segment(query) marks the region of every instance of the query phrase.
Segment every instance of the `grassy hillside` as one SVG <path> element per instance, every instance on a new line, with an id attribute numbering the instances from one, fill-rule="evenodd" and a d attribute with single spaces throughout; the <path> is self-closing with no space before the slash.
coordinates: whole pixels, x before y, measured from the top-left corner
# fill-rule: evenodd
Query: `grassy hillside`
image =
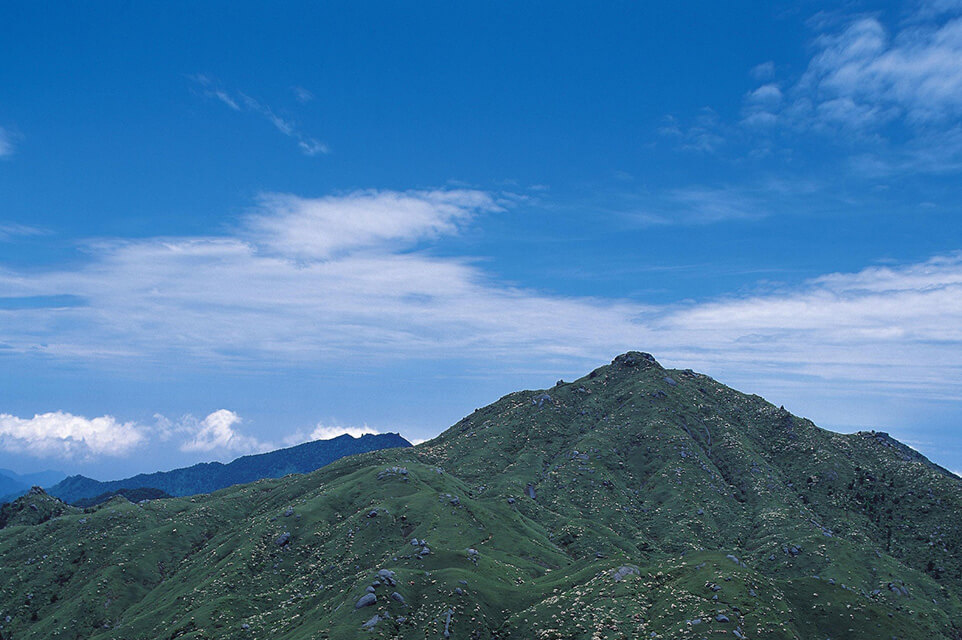
<path id="1" fill-rule="evenodd" d="M 469 416 L 429 443 L 347 457 L 309 475 L 266 480 L 199 496 L 133 504 L 121 498 L 82 513 L 36 491 L 10 506 L 17 513 L 0 532 L 0 638 L 262 638 L 298 640 L 312 638 L 797 638 L 802 639 L 961 638 L 962 602 L 962 481 L 880 433 L 835 435 L 756 397 L 740 394 L 699 373 L 663 369 L 647 354 L 630 353 L 578 380 L 543 391 L 516 392 Z M 45 505 L 49 518 L 32 517 L 31 501 Z"/>

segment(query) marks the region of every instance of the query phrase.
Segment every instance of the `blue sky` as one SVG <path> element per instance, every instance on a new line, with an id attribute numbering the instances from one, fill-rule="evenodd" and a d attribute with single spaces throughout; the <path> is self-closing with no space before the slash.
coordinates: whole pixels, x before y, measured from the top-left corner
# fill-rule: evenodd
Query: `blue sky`
<path id="1" fill-rule="evenodd" d="M 962 469 L 962 1 L 922 0 L 916 2 L 634 3 L 200 3 L 6 3 L 0 10 L 4 46 L 0 52 L 0 465 L 24 472 L 49 467 L 106 478 L 248 453 L 342 432 L 399 431 L 411 440 L 425 439 L 507 392 L 576 377 L 630 349 L 649 350 L 666 366 L 694 368 L 834 429 L 885 429 L 951 469 Z"/>

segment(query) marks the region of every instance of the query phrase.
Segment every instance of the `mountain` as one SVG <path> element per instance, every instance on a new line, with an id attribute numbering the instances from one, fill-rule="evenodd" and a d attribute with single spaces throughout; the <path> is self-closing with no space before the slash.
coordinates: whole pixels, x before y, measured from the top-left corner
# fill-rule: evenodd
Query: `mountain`
<path id="1" fill-rule="evenodd" d="M 65 473 L 59 471 L 49 470 L 25 474 L 20 474 L 8 469 L 0 469 L 0 476 L 5 476 L 20 482 L 28 487 L 35 486 L 47 487 L 53 485 L 67 477 Z"/>
<path id="2" fill-rule="evenodd" d="M 0 474 L 0 503 L 8 501 L 5 497 L 10 496 L 10 500 L 14 499 L 25 492 L 30 487 L 14 479 L 4 475 Z"/>
<path id="3" fill-rule="evenodd" d="M 313 473 L 236 486 L 207 495 L 134 504 L 119 498 L 83 513 L 61 503 L 59 516 L 9 523 L 0 533 L 0 638 L 15 638 L 189 638 L 302 640 L 307 638 L 686 639 L 913 640 L 962 639 L 962 481 L 881 432 L 834 434 L 756 396 L 742 394 L 696 372 L 664 369 L 648 354 L 629 352 L 575 382 L 560 382 L 552 389 L 512 393 L 464 418 L 435 439 L 412 448 L 387 449 L 344 458 Z M 51 512 L 50 497 L 37 492 L 10 505 L 19 514 Z"/>
<path id="4" fill-rule="evenodd" d="M 365 434 L 358 438 L 345 434 L 329 440 L 318 440 L 262 454 L 243 456 L 227 464 L 217 462 L 203 463 L 171 471 L 142 474 L 121 480 L 102 482 L 81 475 L 71 476 L 48 488 L 48 493 L 70 503 L 99 496 L 112 495 L 124 489 L 152 488 L 160 490 L 172 496 L 186 496 L 215 491 L 233 485 L 251 482 L 264 478 L 275 478 L 290 474 L 311 472 L 342 457 L 392 447 L 411 447 L 410 443 L 397 433 Z"/>
<path id="5" fill-rule="evenodd" d="M 64 479 L 67 475 L 56 471 L 46 471 L 28 474 L 19 474 L 9 469 L 0 469 L 0 503 L 11 501 L 27 492 L 31 486 L 50 486 Z"/>

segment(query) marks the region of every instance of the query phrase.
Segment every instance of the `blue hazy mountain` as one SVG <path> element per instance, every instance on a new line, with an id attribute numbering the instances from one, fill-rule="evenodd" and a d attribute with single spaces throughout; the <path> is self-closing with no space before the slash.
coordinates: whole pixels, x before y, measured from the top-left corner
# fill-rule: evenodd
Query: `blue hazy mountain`
<path id="1" fill-rule="evenodd" d="M 295 473 L 309 473 L 345 456 L 395 447 L 411 447 L 410 443 L 397 433 L 369 434 L 356 438 L 346 434 L 329 440 L 318 440 L 266 453 L 240 457 L 227 464 L 216 462 L 201 463 L 185 468 L 139 475 L 119 480 L 102 482 L 80 475 L 71 476 L 48 488 L 48 493 L 68 503 L 84 499 L 113 494 L 123 489 L 128 490 L 146 488 L 157 489 L 173 496 L 185 496 L 211 492 L 234 485 L 251 482 L 266 478 L 276 478 Z"/>

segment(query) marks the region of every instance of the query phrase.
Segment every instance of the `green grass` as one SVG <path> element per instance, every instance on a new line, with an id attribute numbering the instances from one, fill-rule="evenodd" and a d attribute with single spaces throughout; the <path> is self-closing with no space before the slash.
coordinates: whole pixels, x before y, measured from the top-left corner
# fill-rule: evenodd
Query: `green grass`
<path id="1" fill-rule="evenodd" d="M 962 487 L 958 479 L 874 435 L 838 435 L 697 373 L 668 371 L 635 354 L 553 390 L 513 393 L 467 417 L 437 438 L 413 449 L 392 449 L 346 458 L 311 474 L 257 482 L 201 496 L 131 504 L 120 499 L 87 511 L 59 508 L 45 496 L 25 496 L 0 534 L 0 638 L 264 638 L 298 640 L 318 638 L 442 638 L 446 623 L 451 638 L 735 638 L 838 639 L 959 638 L 962 615 Z M 377 604 L 355 611 L 355 604 L 381 568 L 395 572 L 396 585 L 376 587 Z M 43 500 L 49 519 L 31 516 L 30 500 Z M 410 539 L 426 540 L 432 552 L 422 557 Z M 638 568 L 619 582 L 613 577 L 620 566 Z M 361 625 L 377 614 L 382 619 L 368 632 Z M 291 541 L 280 547 L 275 542 L 286 531 Z M 404 604 L 388 597 L 396 589 Z"/>

